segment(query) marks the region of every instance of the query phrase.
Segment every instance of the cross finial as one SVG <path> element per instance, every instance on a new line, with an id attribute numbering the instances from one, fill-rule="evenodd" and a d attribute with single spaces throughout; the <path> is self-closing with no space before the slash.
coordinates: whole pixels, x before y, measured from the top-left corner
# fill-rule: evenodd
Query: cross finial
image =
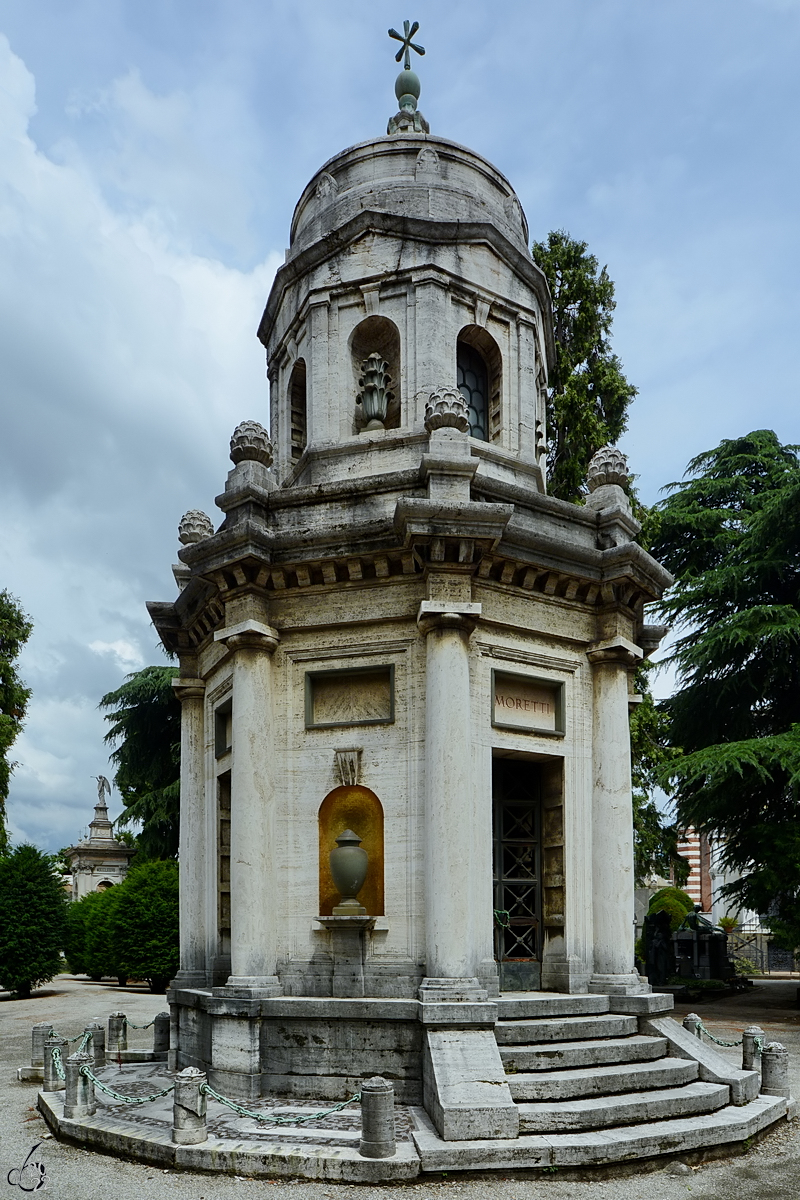
<path id="1" fill-rule="evenodd" d="M 404 68 L 407 72 L 411 67 L 410 49 L 422 56 L 425 54 L 425 49 L 411 40 L 417 32 L 420 26 L 418 21 L 414 21 L 412 25 L 407 19 L 404 23 L 404 34 L 402 35 L 392 28 L 388 30 L 389 37 L 402 43 L 401 47 L 394 58 L 398 64 L 405 55 Z"/>

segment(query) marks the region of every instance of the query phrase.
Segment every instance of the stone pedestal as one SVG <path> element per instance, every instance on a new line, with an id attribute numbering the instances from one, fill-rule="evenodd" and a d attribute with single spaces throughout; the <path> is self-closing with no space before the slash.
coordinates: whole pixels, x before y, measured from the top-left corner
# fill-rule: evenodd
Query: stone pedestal
<path id="1" fill-rule="evenodd" d="M 273 771 L 272 655 L 278 643 L 278 632 L 260 622 L 251 619 L 216 633 L 215 640 L 224 642 L 233 653 L 233 710 L 236 714 L 231 775 L 231 844 L 230 848 L 231 924 L 231 974 L 225 987 L 213 989 L 215 995 L 256 999 L 280 995 L 281 988 L 276 969 L 277 950 L 275 836 L 276 789 Z"/>
<path id="2" fill-rule="evenodd" d="M 333 997 L 361 997 L 365 996 L 364 970 L 367 931 L 375 927 L 376 917 L 362 916 L 319 916 L 317 921 L 329 931 L 333 964 L 332 993 Z"/>
<path id="3" fill-rule="evenodd" d="M 180 860 L 179 922 L 180 936 L 180 968 L 175 981 L 177 987 L 203 987 L 207 983 L 205 910 L 206 843 L 204 732 L 204 707 L 205 685 L 202 679 L 178 678 L 172 684 L 181 703 Z"/>
<path id="4" fill-rule="evenodd" d="M 642 653 L 622 637 L 594 645 L 587 653 L 593 669 L 593 691 L 592 904 L 594 939 L 594 970 L 589 983 L 589 992 L 627 995 L 650 991 L 650 987 L 634 969 L 634 893 L 633 838 L 628 701 L 628 673 Z"/>

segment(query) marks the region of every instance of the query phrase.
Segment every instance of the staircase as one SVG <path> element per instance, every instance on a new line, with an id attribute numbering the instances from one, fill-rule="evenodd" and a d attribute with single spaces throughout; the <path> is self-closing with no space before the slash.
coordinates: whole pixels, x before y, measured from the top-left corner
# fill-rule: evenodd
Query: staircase
<path id="1" fill-rule="evenodd" d="M 429 1120 L 417 1110 L 416 1142 L 424 1170 L 580 1167 L 700 1150 L 713 1145 L 742 1142 L 788 1112 L 783 1097 L 759 1096 L 744 1104 L 731 1104 L 732 1087 L 741 1102 L 744 1076 L 707 1046 L 686 1038 L 685 1031 L 661 1013 L 657 1019 L 610 1012 L 615 998 L 601 995 L 564 995 L 553 993 L 505 993 L 499 999 L 495 1035 L 510 1091 L 519 1111 L 520 1135 L 515 1139 L 447 1142 L 438 1137 Z M 745 1081 L 751 1097 L 756 1089 L 752 1075 Z"/>

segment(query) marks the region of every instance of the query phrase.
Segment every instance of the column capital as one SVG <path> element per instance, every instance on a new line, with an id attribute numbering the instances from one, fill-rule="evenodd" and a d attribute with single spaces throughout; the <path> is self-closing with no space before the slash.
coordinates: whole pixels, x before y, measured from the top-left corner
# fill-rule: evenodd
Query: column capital
<path id="1" fill-rule="evenodd" d="M 178 700 L 182 703 L 187 700 L 192 699 L 202 699 L 205 693 L 206 685 L 205 681 L 199 678 L 183 677 L 176 677 L 172 682 L 173 689 Z"/>
<path id="2" fill-rule="evenodd" d="M 257 620 L 249 619 L 226 627 L 214 633 L 214 640 L 223 643 L 229 650 L 236 651 L 242 649 L 262 650 L 272 655 L 280 640 L 280 636 L 277 630 Z"/>
<path id="3" fill-rule="evenodd" d="M 625 637 L 619 635 L 594 643 L 587 648 L 586 655 L 592 665 L 608 663 L 630 668 L 638 665 L 643 660 L 643 653 L 640 647 Z"/>
<path id="4" fill-rule="evenodd" d="M 472 603 L 437 601 L 421 601 L 416 623 L 424 636 L 434 631 L 451 629 L 470 635 L 475 628 L 481 615 L 482 607 L 480 603 Z"/>

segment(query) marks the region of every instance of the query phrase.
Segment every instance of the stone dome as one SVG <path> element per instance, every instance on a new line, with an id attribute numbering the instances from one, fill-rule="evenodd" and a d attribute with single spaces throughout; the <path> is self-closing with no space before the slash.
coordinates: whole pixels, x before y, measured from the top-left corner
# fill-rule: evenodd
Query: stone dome
<path id="1" fill-rule="evenodd" d="M 528 255 L 528 226 L 518 198 L 507 179 L 483 157 L 457 143 L 427 134 L 397 134 L 368 140 L 344 150 L 324 164 L 307 185 L 295 209 L 291 228 L 290 259 L 364 211 L 381 212 L 432 221 L 492 224 L 517 247 Z"/>

